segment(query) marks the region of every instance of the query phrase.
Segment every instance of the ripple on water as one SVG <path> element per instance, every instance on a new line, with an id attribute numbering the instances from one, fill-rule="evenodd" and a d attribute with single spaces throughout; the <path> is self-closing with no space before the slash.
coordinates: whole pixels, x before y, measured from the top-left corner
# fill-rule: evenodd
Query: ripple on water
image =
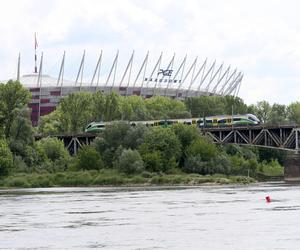
<path id="1" fill-rule="evenodd" d="M 103 210 L 99 211 L 76 211 L 64 212 L 67 214 L 100 214 L 105 213 L 114 212 L 114 210 Z"/>

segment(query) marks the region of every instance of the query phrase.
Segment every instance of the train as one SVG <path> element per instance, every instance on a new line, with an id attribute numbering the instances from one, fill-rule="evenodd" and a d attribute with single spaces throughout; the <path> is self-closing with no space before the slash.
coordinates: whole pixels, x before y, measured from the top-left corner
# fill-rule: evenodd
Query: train
<path id="1" fill-rule="evenodd" d="M 168 127 L 179 123 L 183 124 L 196 126 L 200 128 L 222 127 L 235 126 L 248 126 L 259 125 L 261 122 L 255 115 L 251 114 L 244 114 L 242 115 L 220 115 L 210 116 L 203 118 L 198 118 L 176 119 L 163 119 L 159 120 L 139 121 L 127 121 L 131 126 L 135 126 L 139 124 L 143 124 L 143 125 L 152 127 L 157 126 Z M 91 122 L 85 127 L 85 132 L 90 133 L 99 133 L 104 130 L 106 126 L 113 124 L 115 122 Z"/>

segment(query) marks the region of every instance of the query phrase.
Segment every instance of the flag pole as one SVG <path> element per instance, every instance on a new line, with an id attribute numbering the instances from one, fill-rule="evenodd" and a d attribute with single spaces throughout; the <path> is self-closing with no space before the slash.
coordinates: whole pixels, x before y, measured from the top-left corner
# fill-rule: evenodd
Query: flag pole
<path id="1" fill-rule="evenodd" d="M 37 70 L 37 50 L 38 44 L 37 43 L 36 32 L 35 35 L 35 42 L 34 46 L 35 52 L 35 59 L 34 57 L 35 61 L 34 73 L 38 73 Z"/>

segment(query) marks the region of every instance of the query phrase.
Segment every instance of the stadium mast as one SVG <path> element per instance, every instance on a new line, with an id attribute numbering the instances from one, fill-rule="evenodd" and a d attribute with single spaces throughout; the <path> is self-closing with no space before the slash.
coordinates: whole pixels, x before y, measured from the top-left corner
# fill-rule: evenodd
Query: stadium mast
<path id="1" fill-rule="evenodd" d="M 37 68 L 37 49 L 38 45 L 37 41 L 36 32 L 34 35 L 34 40 L 35 38 L 34 43 L 35 55 L 34 59 L 35 61 L 34 69 L 34 73 L 38 73 Z"/>
<path id="2" fill-rule="evenodd" d="M 20 59 L 21 61 L 20 56 L 20 52 L 18 58 L 17 71 L 17 81 L 20 81 Z"/>

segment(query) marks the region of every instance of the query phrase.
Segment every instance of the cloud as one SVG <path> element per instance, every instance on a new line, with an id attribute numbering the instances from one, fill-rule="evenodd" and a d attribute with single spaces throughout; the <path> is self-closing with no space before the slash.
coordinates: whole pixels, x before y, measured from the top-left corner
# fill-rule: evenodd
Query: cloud
<path id="1" fill-rule="evenodd" d="M 208 57 L 210 61 L 216 59 L 218 63 L 223 62 L 227 65 L 231 64 L 244 72 L 244 77 L 241 89 L 240 96 L 245 99 L 247 103 L 253 103 L 264 99 L 268 101 L 287 104 L 300 98 L 296 95 L 299 88 L 300 68 L 300 21 L 297 14 L 300 4 L 295 0 L 288 0 L 284 2 L 277 0 L 271 1 L 263 0 L 244 1 L 232 0 L 225 1 L 217 0 L 206 1 L 192 0 L 183 1 L 177 0 L 153 0 L 149 1 L 119 0 L 102 1 L 96 0 L 53 0 L 32 0 L 22 1 L 12 0 L 8 1 L 0 0 L 1 7 L 0 26 L 1 37 L 0 44 L 0 65 L 1 69 L 0 79 L 12 78 L 16 74 L 17 55 L 21 51 L 22 61 L 22 73 L 28 73 L 33 71 L 33 40 L 34 32 L 38 32 L 39 53 L 43 50 L 45 54 L 45 70 L 53 75 L 58 74 L 58 69 L 63 51 L 66 50 L 66 74 L 74 78 L 84 49 L 87 55 L 86 78 L 90 78 L 101 48 L 107 64 L 111 63 L 118 48 L 120 52 L 120 67 L 124 68 L 131 52 L 135 48 L 137 62 L 141 62 L 146 52 L 150 50 L 152 61 L 156 60 L 161 51 L 165 51 L 163 61 L 166 65 L 175 51 L 178 59 L 188 53 L 191 60 L 198 55 L 200 61 Z"/>

